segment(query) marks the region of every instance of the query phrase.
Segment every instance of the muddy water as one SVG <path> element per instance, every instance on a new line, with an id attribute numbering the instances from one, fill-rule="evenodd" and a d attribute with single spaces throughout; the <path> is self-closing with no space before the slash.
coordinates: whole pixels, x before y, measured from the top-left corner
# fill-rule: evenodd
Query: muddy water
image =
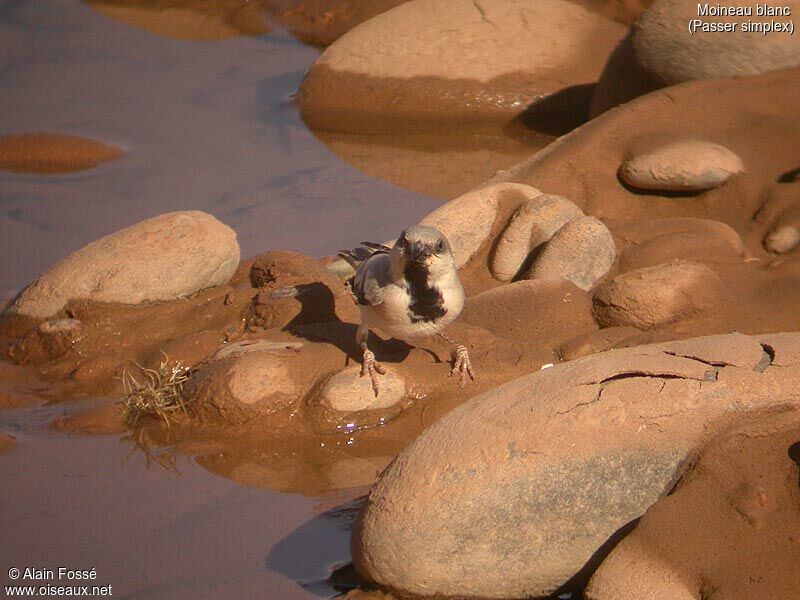
<path id="1" fill-rule="evenodd" d="M 294 249 L 321 256 L 364 239 L 388 239 L 400 223 L 413 222 L 438 204 L 438 200 L 370 178 L 344 163 L 319 142 L 301 122 L 291 96 L 318 51 L 302 45 L 285 33 L 202 41 L 163 37 L 69 0 L 0 2 L 0 136 L 44 132 L 98 141 L 123 150 L 122 156 L 88 169 L 69 172 L 32 173 L 0 171 L 0 297 L 8 297 L 66 254 L 103 235 L 153 215 L 173 210 L 194 209 L 209 211 L 236 230 L 244 257 L 273 248 Z M 130 598 L 308 598 L 333 596 L 335 588 L 325 580 L 334 566 L 348 560 L 349 511 L 325 512 L 352 497 L 306 497 L 241 485 L 213 474 L 186 457 L 177 458 L 177 473 L 146 462 L 139 453 L 125 461 L 132 447 L 121 435 L 66 435 L 48 427 L 52 420 L 80 409 L 86 402 L 0 411 L 0 431 L 17 439 L 10 449 L 0 454 L 1 580 L 6 586 L 10 567 L 57 570 L 55 579 L 17 581 L 24 584 L 67 585 L 74 582 L 58 579 L 57 568 L 96 569 L 98 585 L 112 585 L 114 596 Z"/>

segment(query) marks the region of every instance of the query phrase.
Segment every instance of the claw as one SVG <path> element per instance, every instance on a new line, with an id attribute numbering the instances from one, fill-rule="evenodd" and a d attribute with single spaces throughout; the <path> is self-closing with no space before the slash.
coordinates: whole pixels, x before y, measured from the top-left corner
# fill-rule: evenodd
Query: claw
<path id="1" fill-rule="evenodd" d="M 473 382 L 475 378 L 467 348 L 463 345 L 459 344 L 453 353 L 453 368 L 451 369 L 450 376 L 458 372 L 459 374 L 459 385 L 461 388 L 465 387 L 467 374 Z"/>
<path id="2" fill-rule="evenodd" d="M 377 397 L 379 393 L 379 384 L 377 376 L 379 374 L 385 374 L 386 372 L 385 368 L 375 360 L 375 356 L 373 352 L 365 348 L 363 352 L 362 365 L 360 375 L 362 378 L 365 374 L 369 374 L 374 395 Z"/>

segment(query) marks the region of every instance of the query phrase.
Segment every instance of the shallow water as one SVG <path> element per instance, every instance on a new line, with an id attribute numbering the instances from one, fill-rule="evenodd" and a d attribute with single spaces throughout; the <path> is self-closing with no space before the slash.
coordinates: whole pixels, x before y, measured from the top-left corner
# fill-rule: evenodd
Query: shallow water
<path id="1" fill-rule="evenodd" d="M 400 223 L 413 223 L 440 202 L 363 175 L 340 160 L 312 135 L 299 118 L 292 96 L 318 50 L 302 45 L 285 32 L 207 42 L 168 39 L 112 19 L 83 4 L 65 0 L 53 0 L 48 3 L 21 1 L 0 3 L 0 135 L 32 131 L 58 132 L 97 139 L 124 147 L 126 156 L 88 171 L 44 176 L 0 171 L 0 294 L 14 291 L 68 253 L 105 234 L 148 217 L 173 210 L 197 209 L 210 212 L 237 231 L 244 258 L 272 248 L 293 249 L 321 256 L 366 239 L 390 239 Z"/>
<path id="2" fill-rule="evenodd" d="M 164 38 L 115 20 L 72 0 L 51 0 L 47 2 L 9 1 L 0 3 L 0 134 L 43 131 L 83 136 L 123 147 L 125 156 L 90 170 L 63 174 L 0 173 L 0 297 L 11 295 L 63 256 L 101 236 L 148 217 L 174 210 L 197 209 L 210 212 L 236 230 L 244 257 L 273 248 L 294 249 L 321 256 L 364 239 L 388 240 L 401 223 L 414 223 L 439 201 L 365 176 L 338 159 L 309 132 L 299 118 L 291 96 L 317 52 L 278 30 L 263 36 L 200 42 Z M 114 595 L 129 598 L 209 598 L 232 597 L 308 598 L 333 596 L 334 588 L 325 581 L 333 565 L 348 561 L 348 512 L 325 513 L 325 508 L 338 503 L 244 486 L 212 474 L 189 458 L 178 459 L 179 476 L 157 466 L 146 467 L 142 454 L 125 461 L 131 447 L 117 436 L 65 435 L 47 427 L 53 418 L 77 406 L 63 405 L 0 412 L 0 430 L 17 437 L 17 444 L 0 457 L 2 533 L 0 537 L 0 565 L 6 574 L 11 567 L 97 569 L 96 585 L 112 585 Z M 16 583 L 66 585 L 74 582 L 55 580 Z"/>

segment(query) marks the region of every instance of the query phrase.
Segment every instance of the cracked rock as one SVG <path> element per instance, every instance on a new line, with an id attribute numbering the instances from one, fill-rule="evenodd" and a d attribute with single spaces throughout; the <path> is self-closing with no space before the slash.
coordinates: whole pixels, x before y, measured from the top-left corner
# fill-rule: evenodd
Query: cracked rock
<path id="1" fill-rule="evenodd" d="M 586 576 L 592 557 L 623 528 L 671 490 L 701 442 L 736 414 L 799 407 L 797 367 L 800 363 L 800 334 L 792 333 L 774 339 L 792 370 L 769 365 L 761 371 L 753 368 L 762 349 L 760 337 L 728 335 L 609 351 L 581 358 L 510 381 L 460 406 L 423 432 L 382 474 L 363 509 L 352 537 L 353 564 L 362 576 L 402 595 L 483 598 L 546 597 L 574 577 Z M 714 381 L 707 376 L 712 369 L 720 376 Z"/>

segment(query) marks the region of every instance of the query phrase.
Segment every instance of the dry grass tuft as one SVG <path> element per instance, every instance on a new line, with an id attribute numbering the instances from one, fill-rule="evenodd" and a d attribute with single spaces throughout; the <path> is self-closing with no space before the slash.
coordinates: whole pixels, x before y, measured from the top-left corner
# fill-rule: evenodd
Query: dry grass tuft
<path id="1" fill-rule="evenodd" d="M 130 428 L 135 428 L 143 418 L 154 417 L 160 420 L 169 428 L 179 414 L 188 415 L 190 407 L 183 395 L 183 386 L 191 378 L 191 369 L 178 362 L 171 365 L 165 353 L 164 358 L 157 369 L 149 369 L 136 364 L 140 374 L 138 378 L 126 369 L 123 373 L 122 379 L 125 396 L 120 402 L 123 406 L 125 424 Z"/>

